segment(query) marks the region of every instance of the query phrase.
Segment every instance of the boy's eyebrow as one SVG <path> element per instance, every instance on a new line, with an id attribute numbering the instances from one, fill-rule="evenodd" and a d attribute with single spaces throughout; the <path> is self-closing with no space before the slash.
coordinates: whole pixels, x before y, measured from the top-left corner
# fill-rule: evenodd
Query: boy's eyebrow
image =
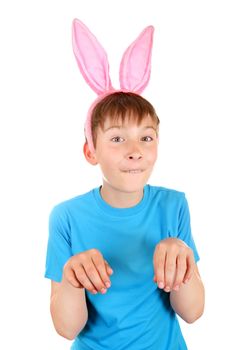
<path id="1" fill-rule="evenodd" d="M 122 129 L 125 127 L 117 125 L 114 125 L 109 127 L 105 129 L 104 128 L 104 132 L 107 132 L 108 130 L 115 129 L 115 128 L 118 129 Z M 143 130 L 150 129 L 154 129 L 152 130 L 156 131 L 158 130 L 153 126 L 149 125 L 144 127 L 143 126 Z"/>

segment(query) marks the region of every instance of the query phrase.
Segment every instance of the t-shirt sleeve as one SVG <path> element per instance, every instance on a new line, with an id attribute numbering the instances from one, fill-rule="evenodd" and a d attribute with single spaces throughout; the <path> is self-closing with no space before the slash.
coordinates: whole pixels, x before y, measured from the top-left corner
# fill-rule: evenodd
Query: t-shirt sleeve
<path id="1" fill-rule="evenodd" d="M 182 240 L 192 249 L 194 254 L 195 262 L 199 261 L 200 259 L 194 240 L 192 234 L 191 230 L 190 213 L 188 203 L 184 193 L 183 195 L 179 212 L 178 233 L 178 236 L 176 237 Z"/>
<path id="2" fill-rule="evenodd" d="M 62 278 L 63 270 L 64 265 L 67 261 L 72 255 L 69 224 L 68 219 L 66 214 L 65 209 L 59 206 L 54 207 L 50 214 L 49 219 L 49 234 L 47 246 L 47 251 L 44 277 L 48 278 L 57 282 L 61 282 Z"/>

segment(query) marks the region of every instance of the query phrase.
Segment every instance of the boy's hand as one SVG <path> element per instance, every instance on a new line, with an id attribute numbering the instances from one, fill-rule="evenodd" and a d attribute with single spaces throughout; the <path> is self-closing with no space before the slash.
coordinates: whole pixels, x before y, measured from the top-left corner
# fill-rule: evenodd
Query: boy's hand
<path id="1" fill-rule="evenodd" d="M 68 260 L 64 266 L 63 271 L 63 278 L 67 280 L 71 285 L 77 288 L 84 288 L 93 294 L 95 294 L 99 291 L 102 295 L 107 291 L 106 287 L 109 288 L 111 284 L 109 277 L 113 272 L 109 265 L 100 252 L 96 249 L 91 249 L 78 254 L 73 256 Z"/>
<path id="2" fill-rule="evenodd" d="M 173 290 L 178 291 L 182 283 L 187 283 L 190 279 L 193 273 L 195 265 L 194 255 L 192 249 L 187 246 L 182 240 L 175 238 L 169 238 L 161 241 L 157 245 L 154 252 L 153 259 L 154 268 L 155 274 L 154 280 L 157 284 L 159 288 L 164 289 L 164 291 L 169 292 L 173 289 Z"/>

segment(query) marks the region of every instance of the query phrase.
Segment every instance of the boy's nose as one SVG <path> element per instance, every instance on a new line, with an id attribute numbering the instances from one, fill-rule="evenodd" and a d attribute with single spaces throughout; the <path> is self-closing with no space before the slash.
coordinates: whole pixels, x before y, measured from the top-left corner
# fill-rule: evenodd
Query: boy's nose
<path id="1" fill-rule="evenodd" d="M 130 154 L 126 157 L 130 160 L 138 160 L 142 158 L 142 154 L 138 152 L 134 152 Z"/>
<path id="2" fill-rule="evenodd" d="M 132 142 L 128 142 L 128 147 L 126 154 L 126 158 L 129 160 L 140 160 L 142 158 L 142 154 L 141 149 L 137 142 L 131 141 Z"/>

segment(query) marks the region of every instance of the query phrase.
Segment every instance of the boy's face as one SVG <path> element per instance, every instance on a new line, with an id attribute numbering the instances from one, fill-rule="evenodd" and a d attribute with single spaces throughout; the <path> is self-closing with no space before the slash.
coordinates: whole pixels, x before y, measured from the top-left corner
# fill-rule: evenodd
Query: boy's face
<path id="1" fill-rule="evenodd" d="M 84 152 L 87 160 L 92 164 L 99 164 L 103 175 L 104 185 L 110 187 L 122 192 L 132 192 L 141 191 L 150 176 L 157 158 L 157 154 L 158 138 L 156 134 L 157 125 L 150 116 L 143 118 L 141 124 L 137 125 L 136 121 L 126 118 L 123 125 L 121 121 L 113 122 L 108 117 L 105 121 L 103 130 L 99 127 L 97 131 L 96 149 L 93 155 L 89 150 Z"/>

